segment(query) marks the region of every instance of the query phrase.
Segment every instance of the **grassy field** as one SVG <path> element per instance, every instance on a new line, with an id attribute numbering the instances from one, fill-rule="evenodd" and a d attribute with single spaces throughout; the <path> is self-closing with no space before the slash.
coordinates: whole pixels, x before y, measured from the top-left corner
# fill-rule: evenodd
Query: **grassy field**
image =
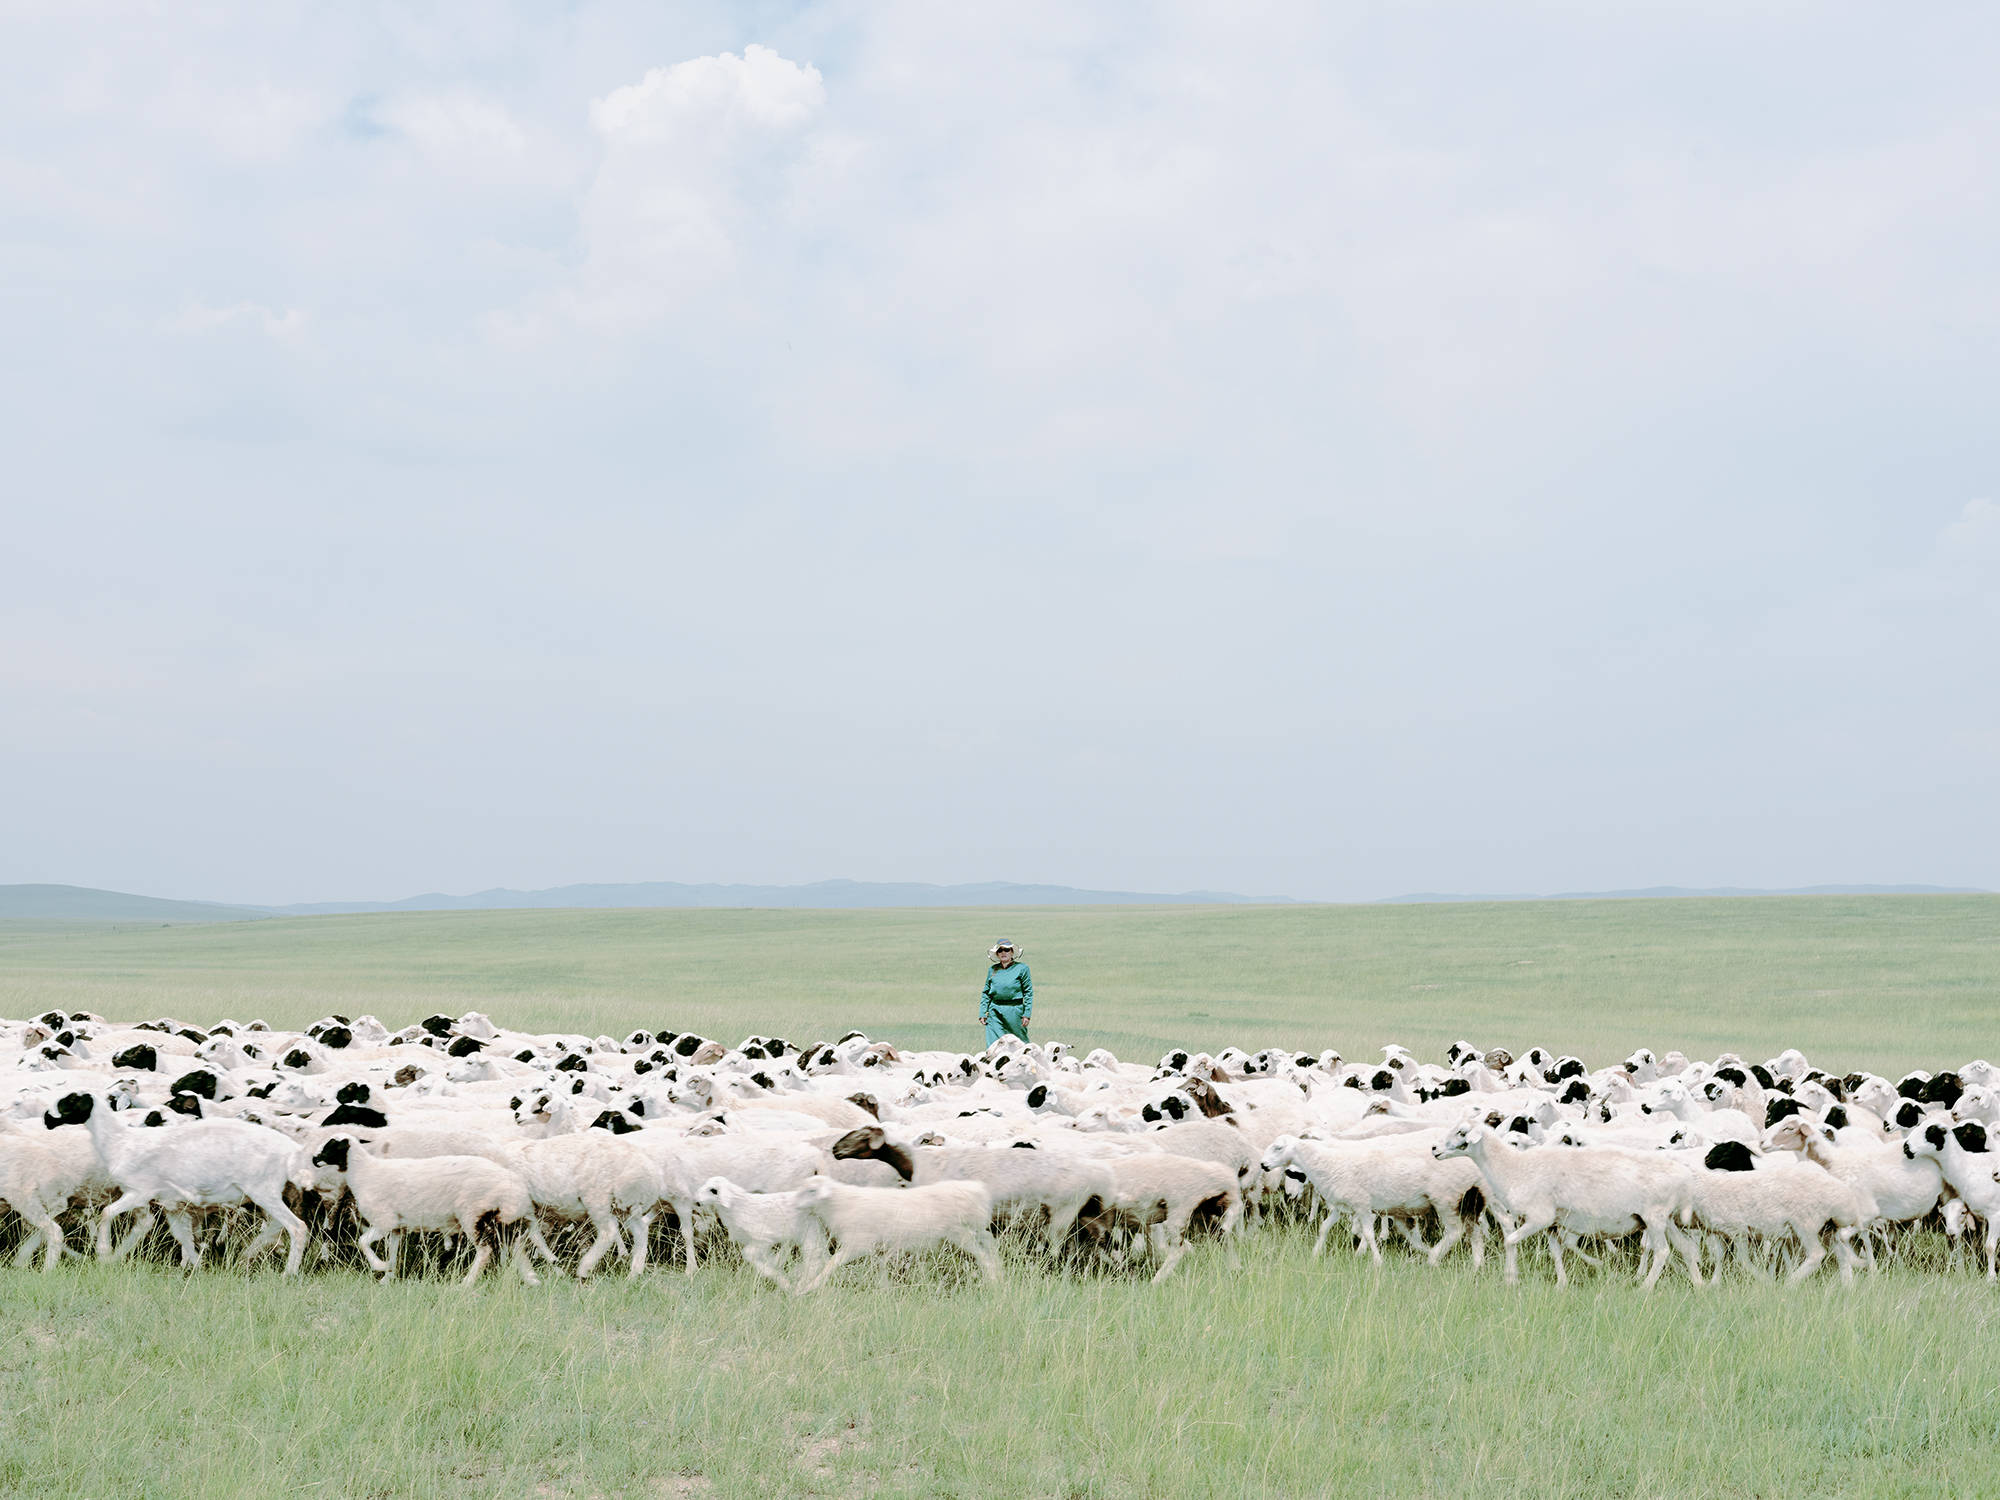
<path id="1" fill-rule="evenodd" d="M 1023 944 L 1039 985 L 1036 1033 L 1150 1060 L 1172 1044 L 1333 1047 L 1357 1059 L 1394 1040 L 1433 1058 L 1456 1036 L 1521 1049 L 1536 1042 L 1604 1063 L 1642 1044 L 1711 1056 L 1724 1048 L 1761 1056 L 1798 1044 L 1828 1066 L 1897 1070 L 2000 1050 L 2000 895 L 1518 903 L 1345 907 L 1049 908 L 1020 911 L 553 911 L 370 915 L 178 926 L 0 923 L 0 1015 L 68 1006 L 122 1017 L 251 1018 L 301 1025 L 329 1012 L 373 1012 L 394 1026 L 434 1010 L 484 1009 L 517 1026 L 623 1033 L 636 1026 L 703 1031 L 731 1040 L 758 1029 L 804 1041 L 852 1027 L 923 1048 L 982 1045 L 974 1014 L 986 947 L 999 932 Z"/>
<path id="2" fill-rule="evenodd" d="M 285 1284 L 272 1272 L 67 1263 L 53 1276 L 0 1271 L 8 1313 L 0 1353 L 0 1495 L 1091 1496 L 1955 1496 L 2000 1493 L 2000 1292 L 1931 1264 L 1895 1266 L 1844 1295 L 1831 1279 L 1790 1292 L 1736 1279 L 1699 1294 L 1675 1274 L 1647 1297 L 1615 1266 L 1557 1293 L 1538 1254 L 1514 1291 L 1456 1261 L 1436 1273 L 1398 1257 L 1378 1271 L 1345 1253 L 1314 1263 L 1302 1226 L 1250 1236 L 1239 1274 L 1199 1251 L 1166 1286 L 1052 1273 L 1010 1252 L 1004 1285 L 986 1289 L 949 1265 L 854 1269 L 821 1296 L 794 1303 L 730 1262 L 591 1285 L 376 1285 L 344 1270 Z M 369 916 L 197 927 L 0 926 L 0 1013 L 70 1006 L 129 1016 L 313 1018 L 369 1010 L 391 1022 L 474 1005 L 517 1024 L 597 1031 L 668 1025 L 727 1036 L 773 1028 L 803 1040 L 853 1026 L 919 1045 L 968 1045 L 984 946 L 1000 931 L 1025 943 L 1039 983 L 1038 1032 L 1148 1057 L 1172 1042 L 1336 1046 L 1357 1057 L 1394 1038 L 1429 1056 L 1455 1035 L 1518 1048 L 1536 1041 L 1602 1062 L 1638 1044 L 1761 1055 L 1794 1043 L 1830 1065 L 1894 1069 L 2000 1053 L 2000 898 L 1931 897 L 1351 908 L 1073 909 L 1018 912 L 587 912 Z"/>

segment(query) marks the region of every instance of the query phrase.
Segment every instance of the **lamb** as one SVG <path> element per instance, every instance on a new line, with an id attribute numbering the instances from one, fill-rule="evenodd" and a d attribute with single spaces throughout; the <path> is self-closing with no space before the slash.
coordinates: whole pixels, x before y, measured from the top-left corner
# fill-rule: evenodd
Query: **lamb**
<path id="1" fill-rule="evenodd" d="M 702 1184 L 695 1197 L 699 1208 L 715 1216 L 748 1265 L 786 1292 L 793 1289 L 784 1266 L 784 1259 L 793 1249 L 799 1253 L 802 1268 L 811 1274 L 828 1254 L 820 1221 L 800 1206 L 800 1192 L 750 1193 L 724 1177 L 714 1176 Z"/>
<path id="2" fill-rule="evenodd" d="M 1692 1281 L 1702 1284 L 1694 1246 L 1676 1227 L 1673 1216 L 1688 1204 L 1689 1169 L 1651 1154 L 1624 1151 L 1609 1147 L 1514 1147 L 1484 1125 L 1466 1124 L 1456 1127 L 1431 1149 L 1439 1160 L 1465 1155 L 1477 1166 L 1491 1202 L 1519 1221 L 1504 1234 L 1504 1280 L 1511 1285 L 1518 1281 L 1517 1248 L 1522 1239 L 1554 1227 L 1587 1237 L 1642 1235 L 1644 1284 L 1650 1291 L 1666 1267 L 1669 1246 L 1680 1251 Z M 1567 1284 L 1560 1237 L 1549 1242 L 1559 1287 Z"/>
<path id="3" fill-rule="evenodd" d="M 800 1296 L 818 1289 L 836 1269 L 855 1259 L 874 1252 L 926 1249 L 943 1243 L 955 1246 L 975 1259 L 986 1282 L 998 1282 L 1000 1269 L 998 1251 L 989 1227 L 993 1199 L 982 1182 L 946 1182 L 895 1189 L 856 1187 L 816 1176 L 797 1192 L 798 1208 L 815 1218 L 836 1244 L 833 1253 L 817 1271 L 793 1289 Z"/>
<path id="4" fill-rule="evenodd" d="M 303 1189 L 313 1186 L 313 1175 L 302 1150 L 283 1136 L 267 1128 L 233 1120 L 200 1120 L 166 1130 L 129 1129 L 111 1119 L 89 1094 L 68 1094 L 44 1120 L 49 1129 L 80 1125 L 86 1127 L 109 1176 L 120 1186 L 121 1194 L 102 1211 L 96 1246 L 99 1259 L 111 1259 L 112 1226 L 122 1213 L 161 1204 L 188 1268 L 198 1267 L 201 1259 L 192 1231 L 191 1209 L 252 1203 L 264 1211 L 268 1222 L 244 1253 L 247 1260 L 274 1246 L 280 1231 L 289 1237 L 285 1275 L 297 1276 L 305 1247 L 306 1225 L 287 1207 L 282 1193 L 288 1182 Z"/>
<path id="5" fill-rule="evenodd" d="M 691 1139 L 669 1129 L 650 1126 L 622 1139 L 646 1155 L 660 1174 L 661 1194 L 681 1226 L 686 1271 L 695 1269 L 694 1209 L 700 1184 L 719 1174 L 751 1192 L 770 1193 L 799 1189 L 815 1174 L 835 1177 L 852 1185 L 888 1186 L 899 1180 L 891 1168 L 875 1162 L 839 1162 L 816 1142 L 786 1133 L 757 1132 L 746 1135 Z"/>
<path id="6" fill-rule="evenodd" d="M 1345 1213 L 1353 1218 L 1362 1245 L 1378 1266 L 1383 1261 L 1374 1230 L 1374 1216 L 1435 1213 L 1443 1232 L 1436 1247 L 1413 1240 L 1435 1267 L 1470 1230 L 1475 1268 L 1483 1262 L 1483 1235 L 1478 1228 L 1485 1206 L 1478 1167 L 1470 1161 L 1440 1159 L 1430 1152 L 1438 1137 L 1405 1135 L 1358 1142 L 1308 1141 L 1281 1135 L 1264 1154 L 1261 1165 L 1266 1173 L 1297 1165 L 1329 1209 L 1312 1251 L 1320 1256 L 1333 1223 Z"/>
<path id="7" fill-rule="evenodd" d="M 1996 1279 L 1996 1253 L 2000 1251 L 2000 1153 L 1991 1152 L 1983 1125 L 1969 1121 L 1952 1129 L 1941 1123 L 1932 1123 L 1905 1141 L 1902 1150 L 1907 1158 L 1932 1157 L 1939 1161 L 1944 1179 L 1953 1188 L 1968 1210 L 1984 1222 L 1984 1246 L 1988 1281 Z"/>
<path id="8" fill-rule="evenodd" d="M 1060 1252 L 1062 1242 L 1079 1215 L 1098 1217 L 1114 1193 L 1113 1173 L 1109 1165 L 1081 1157 L 1038 1150 L 977 1147 L 905 1147 L 889 1140 L 881 1126 L 873 1126 L 843 1135 L 830 1149 L 837 1159 L 868 1158 L 886 1163 L 908 1183 L 923 1184 L 946 1181 L 978 1181 L 988 1186 L 996 1213 L 1030 1212 L 1046 1216 L 1046 1245 L 1052 1257 Z M 1089 1214 L 1094 1202 L 1099 1214 Z"/>
<path id="9" fill-rule="evenodd" d="M 385 1160 L 371 1155 L 350 1135 L 334 1135 L 309 1159 L 350 1191 L 363 1226 L 357 1245 L 365 1261 L 386 1282 L 396 1276 L 403 1234 L 406 1230 L 461 1232 L 475 1245 L 474 1257 L 463 1284 L 476 1282 L 500 1241 L 500 1228 L 533 1221 L 534 1202 L 526 1184 L 518 1175 L 481 1157 L 444 1155 L 411 1160 Z M 510 1235 L 509 1259 L 525 1283 L 540 1283 L 527 1259 L 525 1243 L 518 1233 Z M 374 1246 L 386 1237 L 387 1257 L 378 1256 Z"/>

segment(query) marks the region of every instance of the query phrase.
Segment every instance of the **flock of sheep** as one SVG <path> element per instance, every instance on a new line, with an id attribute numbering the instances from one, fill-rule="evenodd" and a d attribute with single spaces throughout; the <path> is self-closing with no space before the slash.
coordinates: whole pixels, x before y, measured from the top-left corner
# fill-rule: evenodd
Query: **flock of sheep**
<path id="1" fill-rule="evenodd" d="M 51 1267 L 84 1236 L 102 1259 L 123 1256 L 163 1215 L 188 1268 L 200 1265 L 209 1240 L 247 1214 L 257 1225 L 246 1259 L 285 1243 L 285 1274 L 298 1274 L 309 1252 L 396 1275 L 406 1234 L 443 1235 L 470 1245 L 469 1283 L 497 1256 L 534 1283 L 534 1259 L 587 1277 L 611 1254 L 640 1274 L 670 1215 L 686 1270 L 724 1235 L 750 1267 L 785 1290 L 808 1293 L 856 1257 L 952 1245 L 997 1279 L 995 1228 L 1013 1224 L 1056 1261 L 1169 1273 L 1203 1234 L 1237 1265 L 1234 1239 L 1244 1223 L 1321 1216 L 1316 1255 L 1337 1223 L 1378 1263 L 1390 1230 L 1436 1264 L 1462 1243 L 1476 1268 L 1495 1229 L 1511 1283 L 1520 1245 L 1541 1238 L 1563 1283 L 1567 1257 L 1633 1239 L 1647 1287 L 1677 1259 L 1698 1286 L 1725 1254 L 1769 1278 L 1773 1254 L 1795 1256 L 1789 1279 L 1808 1278 L 1830 1253 L 1843 1280 L 1921 1233 L 1979 1231 L 1989 1281 L 2000 1245 L 2000 1154 L 1988 1149 L 2000 1072 L 1983 1060 L 1940 1074 L 1828 1076 L 1794 1050 L 1761 1063 L 1641 1052 L 1608 1069 L 1532 1048 L 1520 1057 L 1456 1042 L 1438 1066 L 1391 1045 L 1379 1064 L 1279 1051 L 1170 1052 L 1151 1067 L 1004 1036 L 984 1053 L 906 1052 L 858 1033 L 805 1047 L 758 1035 L 734 1045 L 669 1030 L 616 1037 L 510 1032 L 476 1011 L 392 1030 L 371 1017 L 330 1016 L 300 1033 L 249 1023 L 120 1022 L 54 1011 L 0 1027 L 0 1204 L 25 1222 L 14 1261 Z"/>

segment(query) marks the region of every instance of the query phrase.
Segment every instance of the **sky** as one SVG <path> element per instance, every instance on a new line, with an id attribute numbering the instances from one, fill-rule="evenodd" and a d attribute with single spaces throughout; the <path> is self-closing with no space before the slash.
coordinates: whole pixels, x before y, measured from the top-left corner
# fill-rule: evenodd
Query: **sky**
<path id="1" fill-rule="evenodd" d="M 1405 893 L 1916 881 L 2000 888 L 2000 18 L 1991 4 L 1006 4 L 156 4 L 0 2 L 0 880 L 270 903 L 601 881 L 1011 880 L 1353 900 Z"/>

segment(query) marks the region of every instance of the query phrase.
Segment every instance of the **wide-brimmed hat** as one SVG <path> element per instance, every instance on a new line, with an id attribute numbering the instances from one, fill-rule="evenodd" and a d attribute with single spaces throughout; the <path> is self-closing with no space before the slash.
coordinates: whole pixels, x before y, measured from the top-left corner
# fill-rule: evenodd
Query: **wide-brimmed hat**
<path id="1" fill-rule="evenodd" d="M 1013 952 L 1018 958 L 1021 951 L 1018 946 L 1009 940 L 1003 938 L 997 941 L 989 951 L 989 957 L 997 958 L 998 954 L 1003 951 Z"/>

